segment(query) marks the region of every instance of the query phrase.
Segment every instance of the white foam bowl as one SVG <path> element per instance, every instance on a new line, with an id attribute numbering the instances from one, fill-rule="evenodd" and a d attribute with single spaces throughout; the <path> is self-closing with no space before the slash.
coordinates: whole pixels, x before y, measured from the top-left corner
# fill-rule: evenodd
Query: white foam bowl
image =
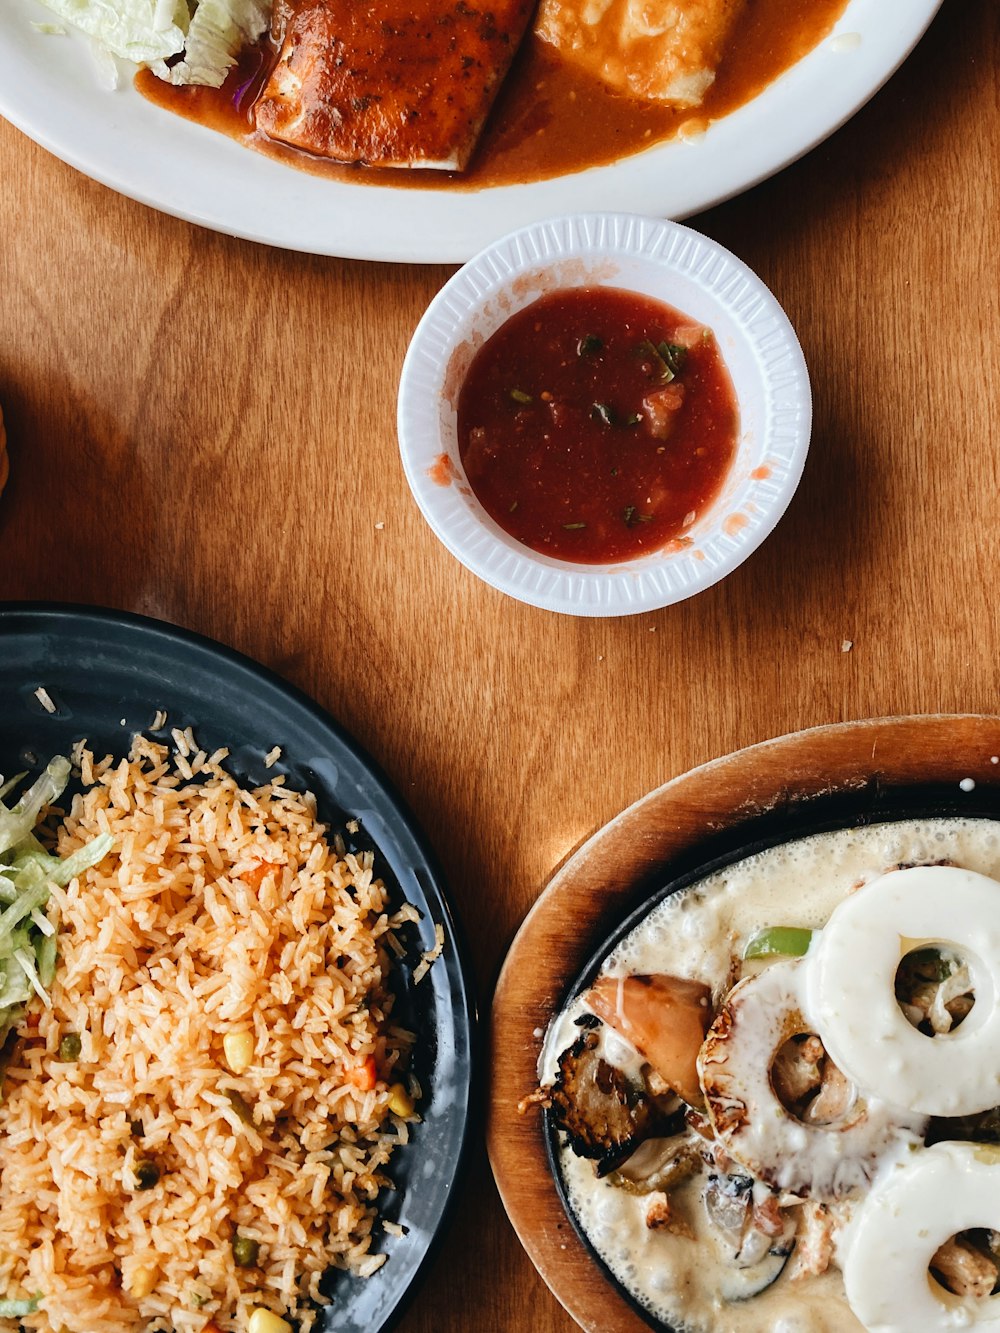
<path id="1" fill-rule="evenodd" d="M 580 616 L 617 616 L 652 610 L 678 602 L 714 584 L 743 562 L 773 529 L 793 496 L 804 466 L 811 428 L 811 396 L 805 360 L 790 321 L 770 291 L 742 261 L 714 241 L 682 225 L 628 214 L 573 214 L 525 227 L 495 242 L 462 267 L 434 298 L 415 331 L 402 368 L 398 406 L 398 431 L 403 467 L 417 503 L 439 540 L 470 570 L 498 590 L 537 607 Z M 713 329 L 740 404 L 740 433 L 735 459 L 717 497 L 688 530 L 690 546 L 648 553 L 631 560 L 597 565 L 568 562 L 537 553 L 504 532 L 479 503 L 468 482 L 459 454 L 457 404 L 459 392 L 475 352 L 509 317 L 544 294 L 558 289 L 599 285 L 633 291 L 661 301 Z"/>

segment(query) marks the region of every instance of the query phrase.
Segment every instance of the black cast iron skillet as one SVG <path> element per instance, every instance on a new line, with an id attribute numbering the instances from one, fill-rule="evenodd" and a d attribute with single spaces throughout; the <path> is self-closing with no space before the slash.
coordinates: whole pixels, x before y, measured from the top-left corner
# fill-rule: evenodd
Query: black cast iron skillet
<path id="1" fill-rule="evenodd" d="M 985 818 L 1000 821 L 1000 787 L 981 784 L 966 794 L 956 783 L 893 787 L 874 779 L 864 787 L 792 801 L 712 835 L 673 859 L 666 882 L 638 884 L 627 914 L 598 947 L 565 992 L 555 1012 L 560 1012 L 593 983 L 610 953 L 658 904 L 718 871 L 785 842 L 825 832 L 880 823 L 937 817 Z M 572 1207 L 558 1163 L 560 1137 L 551 1112 L 545 1112 L 546 1153 L 559 1198 L 577 1236 L 603 1274 L 635 1312 L 657 1333 L 681 1333 L 655 1317 L 617 1278 L 590 1241 Z"/>

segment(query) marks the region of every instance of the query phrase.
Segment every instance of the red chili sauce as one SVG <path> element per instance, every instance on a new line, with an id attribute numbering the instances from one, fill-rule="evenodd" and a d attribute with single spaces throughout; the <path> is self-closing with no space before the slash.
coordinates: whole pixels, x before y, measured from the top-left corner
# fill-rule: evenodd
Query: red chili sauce
<path id="1" fill-rule="evenodd" d="M 738 433 L 738 407 L 732 382 L 712 332 L 669 306 L 628 291 L 598 287 L 564 290 L 546 295 L 510 318 L 476 353 L 458 397 L 459 452 L 471 487 L 489 514 L 510 535 L 538 552 L 574 562 L 601 563 L 632 559 L 679 539 L 716 496 L 735 456 Z"/>

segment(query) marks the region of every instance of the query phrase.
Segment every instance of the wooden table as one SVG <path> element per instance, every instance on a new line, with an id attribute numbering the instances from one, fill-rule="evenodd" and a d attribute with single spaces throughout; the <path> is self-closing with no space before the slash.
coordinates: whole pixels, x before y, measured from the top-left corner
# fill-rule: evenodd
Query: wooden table
<path id="1" fill-rule="evenodd" d="M 582 839 L 650 788 L 700 761 L 782 732 L 834 720 L 907 711 L 997 711 L 1000 635 L 994 579 L 1000 560 L 1000 281 L 1000 14 L 994 0 L 947 0 L 930 33 L 900 73 L 848 126 L 806 159 L 752 192 L 693 221 L 754 266 L 785 306 L 805 347 L 815 394 L 815 431 L 804 480 L 786 518 L 764 547 L 719 587 L 660 613 L 603 622 L 555 617 L 504 598 L 465 572 L 434 538 L 412 503 L 398 460 L 393 416 L 399 363 L 419 314 L 452 270 L 315 259 L 231 240 L 154 213 L 83 178 L 0 122 L 0 399 L 7 414 L 13 471 L 0 505 L 0 596 L 102 603 L 162 617 L 225 641 L 292 679 L 343 722 L 394 778 L 436 848 L 467 929 L 484 1009 L 508 941 L 553 869 Z M 402 1326 L 409 1333 L 564 1331 L 574 1327 L 525 1258 L 498 1202 L 480 1142 L 445 1245 Z"/>

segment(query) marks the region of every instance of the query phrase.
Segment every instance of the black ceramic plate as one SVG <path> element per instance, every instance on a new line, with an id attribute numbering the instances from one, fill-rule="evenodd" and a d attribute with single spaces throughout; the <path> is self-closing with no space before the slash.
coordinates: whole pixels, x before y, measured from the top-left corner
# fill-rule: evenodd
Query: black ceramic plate
<path id="1" fill-rule="evenodd" d="M 865 787 L 793 802 L 752 818 L 711 837 L 673 861 L 667 881 L 638 884 L 629 911 L 595 951 L 561 999 L 556 1011 L 560 1011 L 592 984 L 610 953 L 660 902 L 728 866 L 781 843 L 836 829 L 922 818 L 951 816 L 1000 820 L 1000 786 L 980 784 L 972 795 L 959 791 L 954 783 L 892 788 L 874 780 Z M 546 1112 L 546 1149 L 550 1167 L 562 1205 L 579 1238 L 608 1281 L 646 1323 L 658 1333 L 678 1333 L 674 1328 L 657 1319 L 623 1286 L 594 1247 L 572 1208 L 559 1166 L 559 1133 L 550 1112 Z"/>
<path id="2" fill-rule="evenodd" d="M 252 661 L 209 640 L 153 620 L 99 609 L 0 603 L 0 773 L 34 769 L 85 737 L 96 753 L 125 753 L 135 730 L 148 732 L 158 710 L 168 713 L 167 728 L 192 726 L 199 743 L 209 750 L 225 744 L 230 749 L 229 771 L 251 786 L 282 772 L 290 787 L 314 791 L 322 820 L 339 830 L 352 818 L 361 824 L 354 844 L 376 850 L 376 869 L 399 901 L 409 900 L 423 916 L 408 938 L 413 959 L 433 945 L 436 922 L 444 928 L 444 952 L 418 987 L 410 984 L 410 961 L 402 964 L 396 1016 L 418 1033 L 416 1072 L 425 1093 L 410 1144 L 393 1157 L 389 1172 L 397 1188 L 381 1202 L 382 1215 L 405 1226 L 405 1237 L 379 1236 L 375 1249 L 388 1252 L 388 1261 L 367 1281 L 339 1274 L 332 1278 L 334 1301 L 318 1323 L 324 1333 L 377 1333 L 395 1323 L 442 1232 L 465 1148 L 470 1105 L 475 1017 L 469 975 L 439 872 L 405 808 L 375 765 L 342 729 L 304 695 Z M 262 760 L 274 745 L 281 745 L 281 760 L 269 771 Z M 49 714 L 34 694 L 42 686 L 57 709 Z"/>

